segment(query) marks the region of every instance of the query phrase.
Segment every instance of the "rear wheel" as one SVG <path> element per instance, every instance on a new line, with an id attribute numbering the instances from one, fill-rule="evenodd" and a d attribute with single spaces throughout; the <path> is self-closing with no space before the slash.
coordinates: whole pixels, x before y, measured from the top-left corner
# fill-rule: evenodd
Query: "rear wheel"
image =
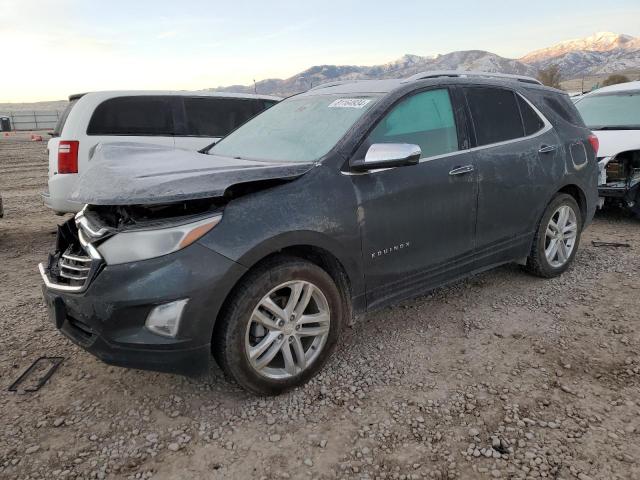
<path id="1" fill-rule="evenodd" d="M 526 268 L 532 274 L 547 278 L 558 276 L 567 269 L 575 257 L 581 236 L 582 222 L 580 209 L 574 198 L 567 194 L 562 193 L 556 195 L 545 210 L 535 235 L 531 251 L 527 259 Z"/>
<path id="2" fill-rule="evenodd" d="M 304 260 L 289 257 L 269 261 L 250 274 L 233 293 L 222 316 L 214 338 L 214 356 L 224 371 L 243 387 L 260 394 L 277 394 L 306 382 L 320 369 L 337 343 L 343 324 L 343 304 L 339 291 L 331 277 L 318 266 Z"/>

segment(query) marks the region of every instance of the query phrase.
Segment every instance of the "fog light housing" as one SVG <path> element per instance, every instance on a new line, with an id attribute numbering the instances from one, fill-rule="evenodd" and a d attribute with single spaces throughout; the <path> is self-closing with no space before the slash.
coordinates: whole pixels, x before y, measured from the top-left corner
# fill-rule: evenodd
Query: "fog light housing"
<path id="1" fill-rule="evenodd" d="M 145 323 L 147 329 L 156 334 L 167 337 L 174 337 L 177 335 L 183 310 L 189 299 L 182 299 L 156 306 L 149 314 Z"/>

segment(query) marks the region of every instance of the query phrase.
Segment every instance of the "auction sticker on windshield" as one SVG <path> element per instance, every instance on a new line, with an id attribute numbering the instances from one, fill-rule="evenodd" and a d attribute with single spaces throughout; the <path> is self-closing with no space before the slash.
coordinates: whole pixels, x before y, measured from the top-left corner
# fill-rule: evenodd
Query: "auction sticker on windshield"
<path id="1" fill-rule="evenodd" d="M 337 99 L 327 106 L 330 108 L 355 108 L 359 109 L 363 108 L 372 101 L 370 99 L 354 98 L 345 98 L 341 99 Z"/>

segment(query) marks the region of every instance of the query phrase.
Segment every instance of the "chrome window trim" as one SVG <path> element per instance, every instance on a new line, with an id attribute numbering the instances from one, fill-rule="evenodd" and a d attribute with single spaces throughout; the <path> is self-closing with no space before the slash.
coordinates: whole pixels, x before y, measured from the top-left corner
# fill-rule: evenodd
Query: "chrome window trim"
<path id="1" fill-rule="evenodd" d="M 421 158 L 418 163 L 420 164 L 453 156 L 462 153 L 480 151 L 484 149 L 498 147 L 514 143 L 533 139 L 544 134 L 553 129 L 553 125 L 549 121 L 529 100 L 518 92 L 513 92 L 524 100 L 542 120 L 544 124 L 544 127 L 531 135 L 480 146 L 478 146 L 467 149 L 458 150 L 444 154 L 429 157 Z M 375 169 L 363 172 L 340 172 L 344 175 L 365 175 L 393 169 L 399 167 L 390 167 L 392 168 Z M 505 87 L 496 87 L 500 89 Z"/>

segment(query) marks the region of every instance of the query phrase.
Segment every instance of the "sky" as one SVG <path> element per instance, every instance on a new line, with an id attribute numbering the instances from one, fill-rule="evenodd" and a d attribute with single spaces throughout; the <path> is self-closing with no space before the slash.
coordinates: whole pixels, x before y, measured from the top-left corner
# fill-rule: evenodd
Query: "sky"
<path id="1" fill-rule="evenodd" d="M 236 84 L 247 84 L 267 78 L 286 78 L 317 64 L 345 64 L 368 65 L 390 62 L 406 54 L 429 55 L 467 49 L 483 49 L 509 58 L 517 58 L 532 50 L 549 46 L 560 41 L 588 36 L 601 30 L 640 36 L 640 2 L 636 0 L 537 1 L 532 9 L 532 2 L 459 0 L 449 2 L 405 1 L 318 0 L 314 1 L 265 0 L 224 2 L 197 0 L 166 1 L 160 0 L 0 0 L 0 102 L 24 102 L 63 99 L 76 92 L 117 89 L 199 89 Z"/>

